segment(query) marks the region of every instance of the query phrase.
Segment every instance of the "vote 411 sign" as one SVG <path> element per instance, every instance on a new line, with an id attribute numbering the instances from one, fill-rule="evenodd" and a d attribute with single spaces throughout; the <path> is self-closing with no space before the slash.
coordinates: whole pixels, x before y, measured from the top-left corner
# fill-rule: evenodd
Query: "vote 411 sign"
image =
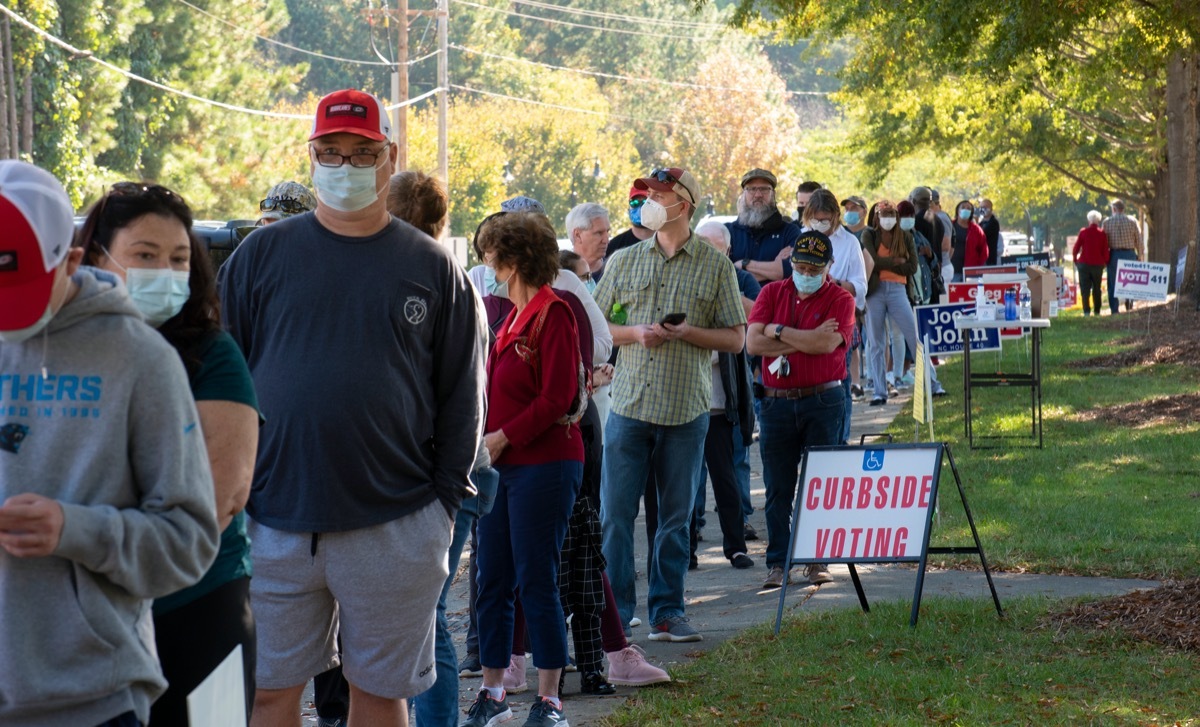
<path id="1" fill-rule="evenodd" d="M 1130 260 L 1119 260 L 1116 272 L 1116 284 L 1113 296 L 1119 299 L 1151 301 L 1166 301 L 1170 276 L 1170 265 L 1166 263 L 1155 263 Z"/>

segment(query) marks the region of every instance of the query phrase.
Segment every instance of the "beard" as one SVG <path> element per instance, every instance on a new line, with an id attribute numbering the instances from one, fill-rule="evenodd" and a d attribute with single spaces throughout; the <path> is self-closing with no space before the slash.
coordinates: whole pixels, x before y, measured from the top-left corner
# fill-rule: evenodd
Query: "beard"
<path id="1" fill-rule="evenodd" d="M 760 227 L 773 215 L 777 212 L 777 208 L 773 201 L 756 206 L 746 205 L 739 205 L 738 221 L 743 225 L 752 228 Z"/>

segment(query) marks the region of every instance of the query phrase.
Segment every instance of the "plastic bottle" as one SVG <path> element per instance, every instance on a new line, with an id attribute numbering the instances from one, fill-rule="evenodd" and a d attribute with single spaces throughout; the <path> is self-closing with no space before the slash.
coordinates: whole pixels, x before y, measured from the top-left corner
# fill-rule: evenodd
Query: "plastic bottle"
<path id="1" fill-rule="evenodd" d="M 982 320 L 984 319 L 984 309 L 990 307 L 990 303 L 987 298 L 985 289 L 983 284 L 978 284 L 976 290 L 975 298 L 976 308 L 976 318 Z"/>
<path id="2" fill-rule="evenodd" d="M 1031 303 L 1031 293 L 1027 285 L 1023 282 L 1020 286 L 1019 297 L 1020 302 L 1019 307 L 1020 320 L 1029 320 L 1032 318 Z"/>
<path id="3" fill-rule="evenodd" d="M 627 321 L 627 313 L 620 303 L 614 303 L 610 313 L 609 320 L 616 325 L 625 325 Z"/>
<path id="4" fill-rule="evenodd" d="M 1004 314 L 1005 320 L 1017 320 L 1018 316 L 1016 297 L 1016 292 L 1011 289 L 1004 291 Z"/>

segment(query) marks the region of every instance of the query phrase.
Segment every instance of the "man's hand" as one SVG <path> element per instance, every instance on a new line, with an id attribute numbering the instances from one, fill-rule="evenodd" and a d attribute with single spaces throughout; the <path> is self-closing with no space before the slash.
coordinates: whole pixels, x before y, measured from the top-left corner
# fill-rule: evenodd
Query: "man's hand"
<path id="1" fill-rule="evenodd" d="M 60 502 L 34 493 L 22 493 L 9 498 L 0 508 L 0 546 L 15 557 L 38 557 L 51 555 L 60 543 L 64 522 L 64 515 Z"/>
<path id="2" fill-rule="evenodd" d="M 789 246 L 784 248 L 780 251 L 775 259 L 775 262 L 779 262 L 790 259 L 793 249 L 793 248 Z"/>
<path id="3" fill-rule="evenodd" d="M 635 338 L 644 348 L 654 348 L 661 345 L 666 340 L 657 332 L 661 327 L 657 324 L 652 325 L 646 324 L 633 326 L 635 333 Z"/>
<path id="4" fill-rule="evenodd" d="M 495 463 L 499 458 L 510 443 L 502 429 L 496 431 L 485 434 L 484 439 L 484 443 L 489 453 L 491 462 Z"/>
<path id="5" fill-rule="evenodd" d="M 689 324 L 685 321 L 676 325 L 656 323 L 651 327 L 654 334 L 664 341 L 675 340 L 683 338 L 689 330 Z"/>
<path id="6" fill-rule="evenodd" d="M 839 331 L 839 325 L 837 319 L 828 319 L 824 321 L 813 330 L 823 333 L 833 333 Z"/>

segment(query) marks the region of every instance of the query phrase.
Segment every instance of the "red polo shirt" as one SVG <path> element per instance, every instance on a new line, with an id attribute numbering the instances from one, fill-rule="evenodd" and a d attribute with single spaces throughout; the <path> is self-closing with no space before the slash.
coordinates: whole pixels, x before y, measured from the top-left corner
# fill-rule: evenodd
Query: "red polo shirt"
<path id="1" fill-rule="evenodd" d="M 812 295 L 802 299 L 790 278 L 770 283 L 762 288 L 748 319 L 750 324 L 764 323 L 766 335 L 773 337 L 776 325 L 783 324 L 789 328 L 804 330 L 814 329 L 827 319 L 838 320 L 838 330 L 844 342 L 829 354 L 807 354 L 798 352 L 788 355 L 790 374 L 786 377 L 780 377 L 768 371 L 775 357 L 763 356 L 762 375 L 764 385 L 771 388 L 788 389 L 809 387 L 844 379 L 846 374 L 845 358 L 854 327 L 855 300 L 853 295 L 828 280 Z"/>
<path id="2" fill-rule="evenodd" d="M 488 358 L 487 402 L 488 406 L 485 433 L 503 429 L 510 443 L 496 463 L 510 465 L 539 464 L 566 460 L 582 462 L 584 450 L 578 423 L 565 426 L 556 423 L 568 410 L 577 390 L 578 365 L 581 359 L 575 322 L 569 309 L 548 286 L 543 286 L 518 316 L 515 308 L 508 314 Z M 540 372 L 536 372 L 516 351 L 518 339 L 529 335 L 535 315 L 545 305 L 550 306 L 538 343 Z"/>

